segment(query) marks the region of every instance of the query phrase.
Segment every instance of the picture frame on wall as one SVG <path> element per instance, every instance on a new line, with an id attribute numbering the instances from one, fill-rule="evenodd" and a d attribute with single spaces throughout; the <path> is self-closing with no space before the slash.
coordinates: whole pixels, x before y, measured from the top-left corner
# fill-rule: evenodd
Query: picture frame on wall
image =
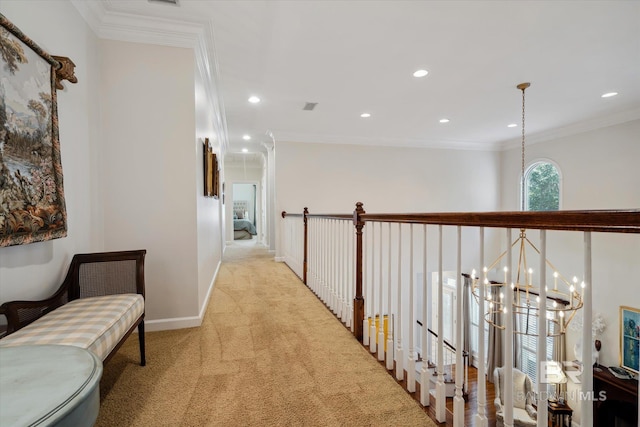
<path id="1" fill-rule="evenodd" d="M 217 157 L 214 153 L 213 156 L 213 184 L 212 188 L 213 192 L 213 196 L 215 199 L 219 199 L 220 191 L 219 165 L 218 162 Z"/>
<path id="2" fill-rule="evenodd" d="M 640 309 L 624 306 L 620 306 L 620 366 L 628 370 L 636 373 L 640 373 Z"/>
<path id="3" fill-rule="evenodd" d="M 65 237 L 67 233 L 67 216 L 64 193 L 57 110 L 57 90 L 63 89 L 62 81 L 77 82 L 74 72 L 75 65 L 69 58 L 49 55 L 0 13 L 0 49 L 3 53 L 0 57 L 0 187 L 1 191 L 0 216 L 0 247 L 33 243 Z"/>
<path id="4" fill-rule="evenodd" d="M 209 138 L 205 138 L 203 144 L 203 161 L 204 183 L 204 197 L 213 197 L 214 179 L 214 170 L 215 156 L 209 143 Z"/>

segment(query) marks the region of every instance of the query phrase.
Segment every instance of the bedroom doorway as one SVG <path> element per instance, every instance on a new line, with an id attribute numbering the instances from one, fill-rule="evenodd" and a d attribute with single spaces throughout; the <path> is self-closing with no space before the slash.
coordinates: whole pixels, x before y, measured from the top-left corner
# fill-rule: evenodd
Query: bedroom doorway
<path id="1" fill-rule="evenodd" d="M 257 239 L 259 224 L 258 219 L 259 217 L 258 212 L 259 206 L 257 202 L 258 190 L 256 183 L 233 183 L 232 191 L 233 201 L 233 238 L 235 242 L 249 242 L 256 243 Z"/>

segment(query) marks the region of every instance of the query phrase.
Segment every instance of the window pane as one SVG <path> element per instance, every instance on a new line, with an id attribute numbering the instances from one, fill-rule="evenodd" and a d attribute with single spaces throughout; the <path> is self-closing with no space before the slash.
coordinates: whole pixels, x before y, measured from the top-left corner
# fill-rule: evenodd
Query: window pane
<path id="1" fill-rule="evenodd" d="M 557 169 L 553 164 L 546 162 L 539 162 L 529 169 L 525 176 L 525 198 L 526 210 L 535 211 L 550 211 L 559 209 L 560 193 L 560 177 Z"/>

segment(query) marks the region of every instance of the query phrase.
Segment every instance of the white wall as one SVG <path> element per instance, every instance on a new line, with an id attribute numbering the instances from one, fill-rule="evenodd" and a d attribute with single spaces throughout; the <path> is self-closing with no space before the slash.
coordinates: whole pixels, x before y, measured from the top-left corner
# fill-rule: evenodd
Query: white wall
<path id="1" fill-rule="evenodd" d="M 99 175 L 96 171 L 100 170 L 100 143 L 99 100 L 97 96 L 101 73 L 99 62 L 99 47 L 98 40 L 71 4 L 65 1 L 22 1 L 2 0 L 1 12 L 46 51 L 51 54 L 70 57 L 76 65 L 77 84 L 64 82 L 65 89 L 58 92 L 59 125 L 65 196 L 68 219 L 68 236 L 65 238 L 19 246 L 0 248 L 0 302 L 18 299 L 35 299 L 48 296 L 60 285 L 73 254 L 101 249 L 104 233 L 101 222 L 101 197 Z"/>
<path id="2" fill-rule="evenodd" d="M 103 138 L 104 180 L 104 194 L 105 250 L 147 248 L 146 267 L 147 320 L 152 320 L 189 317 L 198 313 L 198 264 L 196 225 L 196 176 L 198 168 L 195 129 L 194 76 L 194 52 L 190 49 L 176 48 L 103 40 L 101 44 L 103 79 L 102 98 Z"/>
<path id="3" fill-rule="evenodd" d="M 82 252 L 144 248 L 148 251 L 146 261 L 146 316 L 149 330 L 199 325 L 222 255 L 223 218 L 219 200 L 202 197 L 202 144 L 198 138 L 210 137 L 221 158 L 220 129 L 214 129 L 215 118 L 202 73 L 206 67 L 197 66 L 194 49 L 166 47 L 97 39 L 73 6 L 67 1 L 2 1 L 2 12 L 51 54 L 68 56 L 75 62 L 78 84 L 65 83 L 66 89 L 58 94 L 61 146 L 69 227 L 69 237 L 52 241 L 0 249 L 0 301 L 41 298 L 50 295 L 61 282 L 73 254 Z"/>
<path id="4" fill-rule="evenodd" d="M 363 202 L 365 211 L 369 213 L 463 211 L 485 211 L 496 210 L 500 204 L 499 183 L 499 153 L 494 152 L 390 147 L 369 147 L 354 145 L 317 144 L 276 142 L 277 163 L 276 174 L 276 213 L 283 211 L 300 214 L 306 205 L 311 213 L 352 213 L 356 202 Z M 276 240 L 280 238 L 279 228 L 281 221 L 278 214 Z M 276 255 L 280 256 L 280 244 Z"/>
<path id="5" fill-rule="evenodd" d="M 205 77 L 201 71 L 204 67 L 200 66 L 196 68 L 195 81 L 196 135 L 195 148 L 192 152 L 196 164 L 194 177 L 195 182 L 197 217 L 196 228 L 198 258 L 198 318 L 202 319 L 212 290 L 214 281 L 221 263 L 224 246 L 223 236 L 224 222 L 222 196 L 217 199 L 203 196 L 204 192 L 204 178 L 203 161 L 204 149 L 203 140 L 208 137 L 222 169 L 222 145 L 218 136 L 219 130 L 214 128 L 215 114 L 212 101 L 206 90 Z M 224 182 L 224 170 L 220 170 L 220 181 Z"/>
<path id="6" fill-rule="evenodd" d="M 561 207 L 565 209 L 620 209 L 640 207 L 640 169 L 637 164 L 640 157 L 640 145 L 637 140 L 640 133 L 640 121 L 634 121 L 589 132 L 539 143 L 526 147 L 527 164 L 542 158 L 551 159 L 559 165 L 563 179 Z M 640 308 L 640 297 L 638 277 L 640 277 L 640 236 L 593 233 L 593 314 L 602 313 L 607 326 L 602 336 L 597 337 L 602 341 L 600 364 L 619 366 L 619 306 L 624 305 Z M 582 233 L 551 233 L 548 251 L 548 259 L 562 270 L 564 275 L 583 277 Z M 507 210 L 517 210 L 519 197 L 520 149 L 512 149 L 503 153 L 502 164 L 504 180 L 502 184 L 503 208 Z M 567 334 L 567 359 L 575 360 L 573 348 L 581 333 L 570 328 Z M 570 400 L 569 405 L 577 412 L 575 419 L 579 422 L 579 403 Z M 569 384 L 568 391 L 575 390 L 576 386 Z"/>

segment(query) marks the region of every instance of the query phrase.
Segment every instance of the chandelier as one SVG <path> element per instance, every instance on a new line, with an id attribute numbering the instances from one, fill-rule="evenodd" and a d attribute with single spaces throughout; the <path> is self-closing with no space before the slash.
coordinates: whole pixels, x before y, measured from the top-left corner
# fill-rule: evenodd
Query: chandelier
<path id="1" fill-rule="evenodd" d="M 501 253 L 492 264 L 483 268 L 481 277 L 476 277 L 476 270 L 471 271 L 472 294 L 478 303 L 482 297 L 488 307 L 484 314 L 485 320 L 494 327 L 501 329 L 505 328 L 500 322 L 501 315 L 511 312 L 515 314 L 520 321 L 520 327 L 514 328 L 514 333 L 533 336 L 538 336 L 537 321 L 540 315 L 539 306 L 548 302 L 540 300 L 539 286 L 534 283 L 534 270 L 530 268 L 527 256 L 532 251 L 540 255 L 540 251 L 527 236 L 525 229 L 520 229 L 519 235 L 511 244 L 508 249 Z M 547 329 L 547 336 L 558 336 L 565 333 L 567 327 L 576 314 L 583 306 L 583 300 L 581 291 L 585 286 L 584 282 L 579 283 L 575 275 L 571 281 L 564 277 L 552 263 L 545 259 L 545 263 L 553 274 L 553 289 L 545 288 L 547 292 L 547 298 L 553 302 L 546 307 L 547 319 L 553 326 Z M 503 287 L 507 282 L 508 267 L 503 267 L 504 277 L 504 282 L 490 281 L 487 274 L 498 266 L 507 253 L 517 247 L 519 251 L 515 279 L 509 286 L 514 295 L 511 310 L 507 307 L 505 293 L 509 290 Z M 521 187 L 521 210 L 525 211 L 525 90 L 530 87 L 530 83 L 522 83 L 516 86 L 522 93 Z M 480 295 L 479 279 L 483 281 L 486 289 L 484 295 Z"/>

